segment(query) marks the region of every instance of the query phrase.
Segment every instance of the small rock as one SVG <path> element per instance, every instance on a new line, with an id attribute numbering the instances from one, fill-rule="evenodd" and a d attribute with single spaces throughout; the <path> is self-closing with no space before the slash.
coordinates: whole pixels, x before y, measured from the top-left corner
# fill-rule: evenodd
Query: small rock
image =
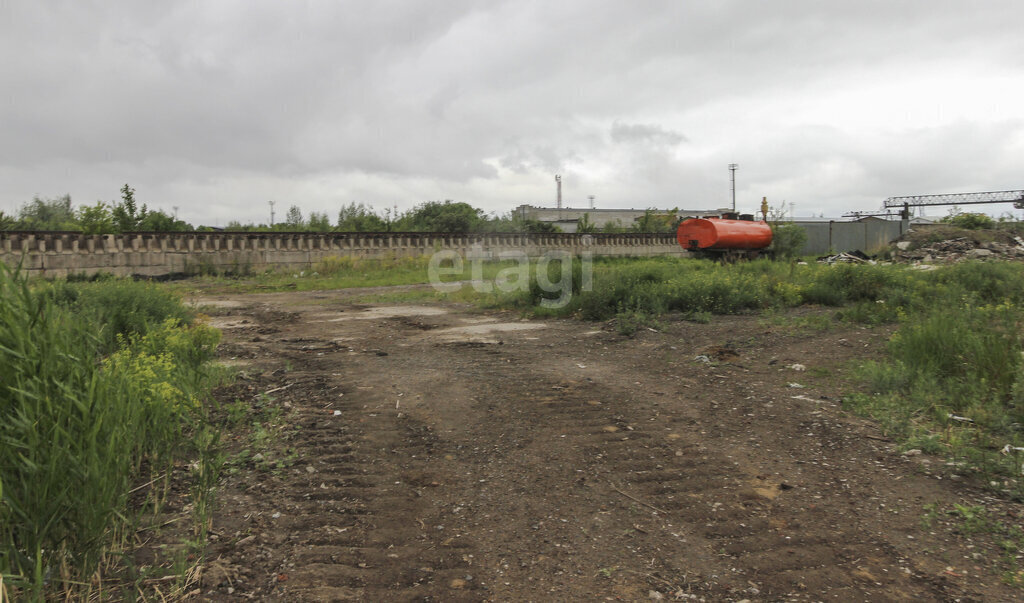
<path id="1" fill-rule="evenodd" d="M 788 368 L 795 371 L 804 371 L 806 370 L 806 366 L 802 364 L 794 363 L 796 364 L 788 365 L 787 369 Z"/>
<path id="2" fill-rule="evenodd" d="M 449 587 L 453 589 L 460 589 L 465 588 L 467 584 L 466 580 L 457 578 L 450 581 Z"/>
<path id="3" fill-rule="evenodd" d="M 265 456 L 261 454 L 263 453 L 257 453 L 250 459 L 254 462 L 258 463 L 264 461 Z"/>
<path id="4" fill-rule="evenodd" d="M 694 361 L 705 363 L 710 363 L 711 361 L 710 357 L 706 355 L 699 355 L 694 358 Z"/>
<path id="5" fill-rule="evenodd" d="M 900 250 L 905 251 L 909 249 L 911 245 L 911 241 L 900 241 L 896 243 L 896 247 Z"/>
<path id="6" fill-rule="evenodd" d="M 317 471 L 316 468 L 310 465 L 311 466 L 306 466 L 305 470 L 309 473 L 314 473 Z"/>
<path id="7" fill-rule="evenodd" d="M 659 601 L 664 599 L 664 595 L 659 592 L 651 589 L 648 593 L 648 599 L 653 600 Z"/>
<path id="8" fill-rule="evenodd" d="M 923 454 L 922 450 L 918 449 L 911 449 L 906 451 L 902 454 L 905 456 L 918 456 Z"/>
<path id="9" fill-rule="evenodd" d="M 618 427 L 614 426 L 607 426 L 603 428 L 603 431 L 610 433 L 613 433 L 619 431 Z"/>

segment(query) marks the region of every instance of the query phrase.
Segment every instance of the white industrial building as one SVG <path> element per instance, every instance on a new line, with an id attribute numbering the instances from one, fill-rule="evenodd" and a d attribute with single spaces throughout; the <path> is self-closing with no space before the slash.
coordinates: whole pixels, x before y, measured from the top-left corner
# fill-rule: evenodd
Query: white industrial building
<path id="1" fill-rule="evenodd" d="M 563 232 L 570 233 L 575 232 L 578 220 L 587 214 L 590 222 L 600 229 L 610 224 L 625 228 L 629 228 L 649 211 L 659 215 L 663 215 L 675 213 L 677 217 L 692 217 L 717 216 L 730 210 L 726 209 L 710 210 L 683 210 L 650 208 L 608 209 L 560 208 L 538 207 L 524 204 L 516 208 L 516 215 L 525 220 L 534 220 L 551 223 L 559 227 Z"/>

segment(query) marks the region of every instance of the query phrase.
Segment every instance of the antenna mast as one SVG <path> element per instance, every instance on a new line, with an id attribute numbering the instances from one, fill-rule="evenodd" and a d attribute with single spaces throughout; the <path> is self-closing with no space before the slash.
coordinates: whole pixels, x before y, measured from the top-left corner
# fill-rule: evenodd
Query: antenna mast
<path id="1" fill-rule="evenodd" d="M 728 166 L 731 173 L 731 181 L 732 203 L 732 210 L 735 214 L 736 209 L 735 180 L 735 174 L 738 164 L 732 163 Z"/>

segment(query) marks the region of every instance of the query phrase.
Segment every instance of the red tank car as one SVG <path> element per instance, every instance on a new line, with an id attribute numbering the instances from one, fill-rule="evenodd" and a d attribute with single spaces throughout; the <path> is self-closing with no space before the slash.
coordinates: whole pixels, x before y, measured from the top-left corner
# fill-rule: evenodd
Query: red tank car
<path id="1" fill-rule="evenodd" d="M 770 226 L 764 221 L 754 221 L 751 215 L 750 219 L 708 218 L 692 218 L 681 221 L 677 231 L 677 240 L 683 248 L 692 251 L 727 252 L 732 251 L 754 251 L 766 249 L 772 243 L 772 232 Z"/>

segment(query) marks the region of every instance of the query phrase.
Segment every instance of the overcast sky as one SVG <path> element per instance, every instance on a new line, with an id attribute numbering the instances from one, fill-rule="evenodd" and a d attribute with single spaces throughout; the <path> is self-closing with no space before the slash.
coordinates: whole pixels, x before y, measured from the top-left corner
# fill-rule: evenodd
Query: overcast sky
<path id="1" fill-rule="evenodd" d="M 737 163 L 737 206 L 752 212 L 766 195 L 771 205 L 792 204 L 798 216 L 878 209 L 886 196 L 1024 188 L 1024 3 L 1015 0 L 978 2 L 664 1 L 501 1 L 149 2 L 0 0 L 0 211 L 12 212 L 35 195 L 49 198 L 69 193 L 76 204 L 118 200 L 120 186 L 129 182 L 140 201 L 194 223 L 267 222 L 272 199 L 280 219 L 290 204 L 336 216 L 339 207 L 352 201 L 406 210 L 423 201 L 453 199 L 503 214 L 520 204 L 555 206 L 555 174 L 562 174 L 564 204 L 582 208 L 594 194 L 597 207 L 717 208 L 731 203 L 728 163 Z"/>

